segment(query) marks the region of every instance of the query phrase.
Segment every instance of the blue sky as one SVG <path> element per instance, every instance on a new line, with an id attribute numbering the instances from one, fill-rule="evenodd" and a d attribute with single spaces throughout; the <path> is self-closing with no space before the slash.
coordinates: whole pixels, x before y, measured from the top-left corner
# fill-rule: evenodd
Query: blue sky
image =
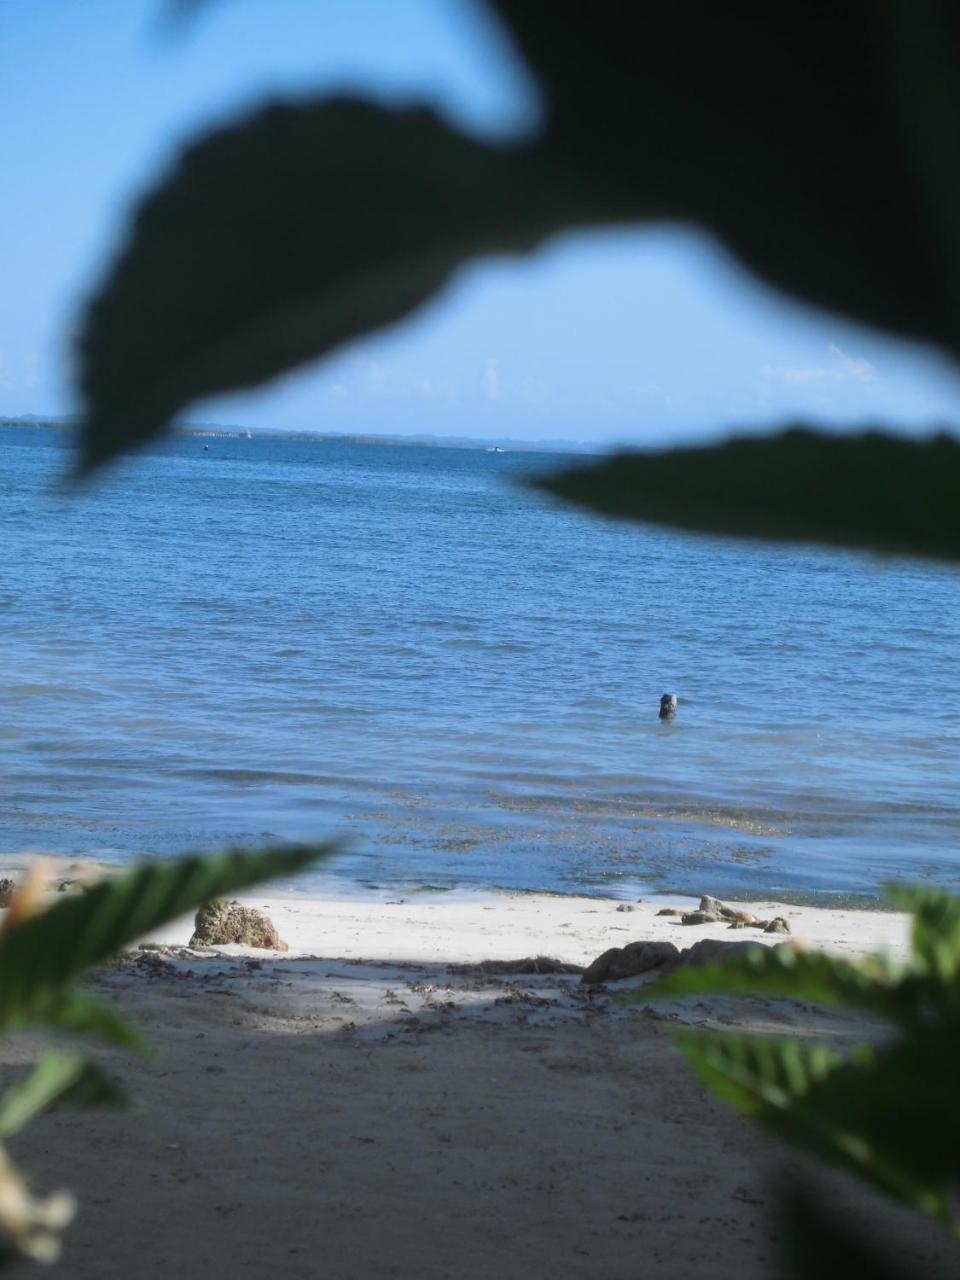
<path id="1" fill-rule="evenodd" d="M 679 227 L 561 237 L 532 258 L 487 260 L 465 269 L 443 296 L 395 330 L 361 340 L 327 361 L 254 393 L 194 406 L 188 417 L 260 428 L 647 443 L 703 437 L 801 419 L 842 426 L 885 421 L 919 431 L 960 422 L 960 380 L 939 357 L 788 302 L 748 278 L 707 239 Z M 532 127 L 538 108 L 535 91 L 479 10 L 460 0 L 219 0 L 175 31 L 163 22 L 163 0 L 0 0 L 0 165 L 6 195 L 0 206 L 4 306 L 0 310 L 0 414 L 55 414 L 71 411 L 69 345 L 81 301 L 104 271 L 128 206 L 193 132 L 273 93 L 361 91 L 384 102 L 430 101 L 459 126 L 482 137 L 503 136 Z"/>

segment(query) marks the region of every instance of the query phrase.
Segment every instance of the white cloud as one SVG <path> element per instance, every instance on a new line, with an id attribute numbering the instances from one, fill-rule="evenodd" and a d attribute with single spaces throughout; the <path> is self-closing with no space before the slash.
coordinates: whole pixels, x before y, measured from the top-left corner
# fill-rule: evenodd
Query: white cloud
<path id="1" fill-rule="evenodd" d="M 675 399 L 661 385 L 650 382 L 628 385 L 627 390 L 641 402 L 652 399 L 658 402 L 662 408 L 671 414 L 675 412 Z"/>
<path id="2" fill-rule="evenodd" d="M 780 381 L 788 385 L 801 384 L 823 380 L 831 377 L 831 371 L 823 367 L 769 366 L 765 366 L 762 371 L 764 379 Z"/>
<path id="3" fill-rule="evenodd" d="M 37 351 L 30 350 L 23 353 L 22 360 L 22 376 L 24 388 L 28 390 L 36 389 L 40 384 L 40 360 Z"/>
<path id="4" fill-rule="evenodd" d="M 432 383 L 432 396 L 440 403 L 452 406 L 458 404 L 460 400 L 458 380 L 451 378 L 433 378 Z"/>
<path id="5" fill-rule="evenodd" d="M 398 405 L 427 404 L 449 407 L 460 403 L 459 384 L 454 378 L 416 371 L 382 361 L 375 361 L 361 356 L 352 360 L 341 369 L 341 375 L 325 387 L 327 399 L 341 403 L 348 401 L 356 405 L 371 404 L 394 404 Z"/>
<path id="6" fill-rule="evenodd" d="M 502 399 L 503 391 L 498 362 L 494 357 L 488 357 L 482 375 L 482 385 L 484 393 L 489 401 L 498 401 Z"/>
<path id="7" fill-rule="evenodd" d="M 40 357 L 36 350 L 20 350 L 12 354 L 0 352 L 0 388 L 7 390 L 34 390 L 40 386 Z"/>
<path id="8" fill-rule="evenodd" d="M 764 366 L 762 376 L 768 380 L 781 382 L 787 385 L 798 385 L 822 382 L 842 382 L 852 380 L 863 382 L 875 381 L 878 377 L 875 367 L 865 359 L 850 356 L 835 344 L 831 343 L 826 350 L 834 359 L 833 365 L 803 366 Z"/>
<path id="9" fill-rule="evenodd" d="M 828 348 L 829 352 L 839 361 L 844 374 L 862 381 L 871 381 L 877 377 L 876 369 L 866 359 L 851 357 L 835 344 L 831 343 Z"/>
<path id="10" fill-rule="evenodd" d="M 372 387 L 376 389 L 382 388 L 387 380 L 388 376 L 388 372 L 382 364 L 374 361 L 368 361 L 365 366 L 367 379 Z"/>
<path id="11" fill-rule="evenodd" d="M 529 376 L 522 379 L 520 386 L 521 396 L 526 403 L 532 405 L 540 405 L 547 399 L 547 390 L 545 384 L 539 379 Z"/>

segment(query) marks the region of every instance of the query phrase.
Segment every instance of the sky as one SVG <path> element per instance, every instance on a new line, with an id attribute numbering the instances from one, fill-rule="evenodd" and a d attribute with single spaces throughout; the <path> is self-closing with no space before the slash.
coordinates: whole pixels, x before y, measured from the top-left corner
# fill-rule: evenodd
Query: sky
<path id="1" fill-rule="evenodd" d="M 260 429 L 647 444 L 706 438 L 800 420 L 839 428 L 888 423 L 917 433 L 960 424 L 960 378 L 941 357 L 786 300 L 747 275 L 708 237 L 685 227 L 662 226 L 561 236 L 530 257 L 485 259 L 462 269 L 445 292 L 404 323 L 344 347 L 331 358 L 243 396 L 223 397 L 190 407 L 187 419 Z M 427 102 L 472 136 L 505 139 L 535 128 L 540 106 L 535 87 L 477 4 L 463 0 L 214 0 L 187 21 L 171 23 L 172 0 L 0 0 L 0 247 L 0 415 L 62 415 L 77 410 L 71 386 L 71 333 L 117 248 L 131 203 L 156 182 L 184 141 L 269 96 L 353 92 L 390 104 Z"/>

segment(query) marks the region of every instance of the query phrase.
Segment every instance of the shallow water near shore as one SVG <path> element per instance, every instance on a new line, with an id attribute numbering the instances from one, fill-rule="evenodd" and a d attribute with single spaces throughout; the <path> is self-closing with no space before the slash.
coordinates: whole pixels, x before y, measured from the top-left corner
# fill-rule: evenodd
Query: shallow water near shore
<path id="1" fill-rule="evenodd" d="M 6 549 L 0 569 L 0 855 L 39 849 L 118 861 L 240 842 L 347 836 L 347 850 L 303 885 L 366 882 L 386 888 L 473 886 L 629 896 L 652 891 L 867 902 L 890 876 L 960 881 L 960 574 L 943 567 L 832 552 L 705 540 L 593 519 L 523 491 L 515 477 L 562 464 L 557 456 L 257 437 L 181 436 L 116 468 L 86 492 L 68 498 L 55 486 L 66 465 L 61 432 L 21 428 L 0 430 L 0 509 Z M 678 720 L 660 724 L 656 708 L 665 689 L 680 695 Z"/>

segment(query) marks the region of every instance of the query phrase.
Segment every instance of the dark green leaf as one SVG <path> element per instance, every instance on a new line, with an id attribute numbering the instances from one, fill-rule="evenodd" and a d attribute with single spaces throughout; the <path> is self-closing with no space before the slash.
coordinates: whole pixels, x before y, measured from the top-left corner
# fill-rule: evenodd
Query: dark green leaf
<path id="1" fill-rule="evenodd" d="M 550 112 L 543 144 L 588 185 L 614 184 L 637 216 L 689 220 L 712 231 L 753 270 L 782 289 L 824 307 L 960 350 L 960 144 L 960 8 L 930 0 L 876 6 L 871 0 L 850 0 L 839 6 L 814 6 L 795 0 L 730 5 L 688 0 L 653 7 L 628 1 L 544 6 L 527 0 L 491 0 L 547 96 Z"/>
<path id="2" fill-rule="evenodd" d="M 960 897 L 932 887 L 897 885 L 887 887 L 887 899 L 894 905 L 913 914 L 912 942 L 915 953 L 929 973 L 936 976 L 953 997 L 952 1003 L 960 1005 Z"/>
<path id="3" fill-rule="evenodd" d="M 918 443 L 873 431 L 855 436 L 831 436 L 795 427 L 773 438 L 739 437 L 718 445 L 616 455 L 599 465 L 577 468 L 536 481 L 538 488 L 607 514 L 707 533 L 842 545 L 955 560 L 960 559 L 960 443 L 945 435 Z"/>
<path id="4" fill-rule="evenodd" d="M 259 383 L 404 316 L 441 288 L 460 264 L 479 253 L 529 250 L 582 207 L 586 196 L 575 183 L 560 185 L 534 153 L 482 145 L 454 132 L 428 110 L 390 111 L 345 98 L 302 105 L 273 105 L 239 125 L 212 134 L 186 152 L 176 172 L 142 205 L 126 249 L 86 317 L 79 350 L 85 417 L 82 464 L 89 467 L 162 430 L 179 411 L 198 398 Z"/>
<path id="5" fill-rule="evenodd" d="M 888 1243 L 881 1244 L 857 1231 L 837 1213 L 825 1210 L 822 1196 L 793 1183 L 785 1188 L 780 1213 L 782 1221 L 783 1263 L 781 1274 L 788 1280 L 913 1280 L 916 1275 L 916 1259 L 905 1249 L 904 1256 L 896 1261 L 890 1257 Z M 926 1272 L 926 1280 L 933 1279 Z"/>
<path id="6" fill-rule="evenodd" d="M 123 1105 L 126 1100 L 125 1094 L 95 1065 L 80 1057 L 68 1054 L 52 1053 L 44 1056 L 23 1080 L 10 1087 L 0 1100 L 0 1136 L 5 1137 L 20 1130 L 38 1115 L 56 1106 L 65 1105 Z"/>
<path id="7" fill-rule="evenodd" d="M 5 1031 L 16 1031 L 40 1027 L 73 1035 L 87 1036 L 145 1055 L 152 1053 L 151 1049 L 131 1022 L 109 1004 L 84 993 L 69 989 L 64 992 L 56 992 L 47 1000 L 37 999 L 31 1002 L 24 1016 L 10 1018 L 4 1025 Z"/>
<path id="8" fill-rule="evenodd" d="M 80 897 L 67 899 L 0 935 L 0 1027 L 14 1019 L 24 1020 L 47 1008 L 79 974 L 150 931 L 216 897 L 273 878 L 295 874 L 334 852 L 333 847 L 316 845 L 254 851 L 236 850 L 214 855 L 189 857 L 169 862 L 154 861 L 99 885 Z"/>
<path id="9" fill-rule="evenodd" d="M 785 1039 L 755 1035 L 724 1034 L 684 1031 L 676 1033 L 676 1039 L 686 1058 L 705 1082 L 720 1096 L 742 1112 L 765 1114 L 785 1110 L 815 1084 L 841 1065 L 843 1060 L 837 1052 L 823 1044 L 808 1045 L 797 1039 Z"/>
<path id="10" fill-rule="evenodd" d="M 31 1001 L 22 1014 L 13 1014 L 3 1024 L 4 1031 L 11 1032 L 41 1028 L 64 1033 L 68 1035 L 88 1036 L 112 1045 L 146 1055 L 153 1052 L 133 1024 L 109 1004 L 79 991 L 67 989 L 50 993 L 48 998 L 38 998 Z"/>
<path id="11" fill-rule="evenodd" d="M 750 1111 L 785 1135 L 837 1164 L 846 1166 L 908 1202 L 940 1217 L 954 1230 L 958 1229 L 950 1206 L 960 1187 L 960 1094 L 960 1022 L 917 1029 L 899 1043 L 876 1052 L 862 1046 L 841 1066 L 830 1049 L 793 1040 L 767 1041 L 762 1037 L 686 1033 L 679 1039 L 685 1055 L 704 1080 L 743 1110 Z"/>
<path id="12" fill-rule="evenodd" d="M 863 1009 L 898 1023 L 911 1024 L 918 1014 L 911 994 L 902 992 L 897 984 L 902 971 L 885 957 L 871 957 L 856 964 L 819 952 L 809 952 L 786 946 L 768 947 L 758 944 L 749 951 L 732 956 L 718 964 L 679 966 L 651 986 L 638 990 L 626 998 L 636 1003 L 681 995 L 716 993 L 767 996 L 829 1004 L 842 1004 Z"/>

